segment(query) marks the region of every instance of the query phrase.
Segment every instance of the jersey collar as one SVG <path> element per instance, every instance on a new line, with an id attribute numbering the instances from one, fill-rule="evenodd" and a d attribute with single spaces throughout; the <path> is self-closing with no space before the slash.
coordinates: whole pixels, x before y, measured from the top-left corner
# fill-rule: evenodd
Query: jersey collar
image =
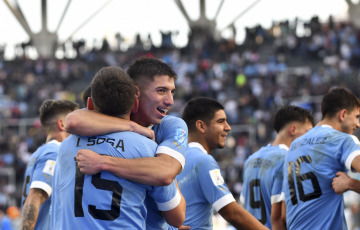
<path id="1" fill-rule="evenodd" d="M 288 151 L 289 149 L 289 147 L 284 144 L 280 144 L 278 145 L 280 149 L 284 149 Z"/>
<path id="2" fill-rule="evenodd" d="M 319 127 L 326 128 L 324 127 L 333 128 L 332 126 L 325 124 L 324 124 Z"/>
<path id="3" fill-rule="evenodd" d="M 60 146 L 61 143 L 59 141 L 55 140 L 52 140 L 46 143 L 53 143 L 59 146 Z"/>
<path id="4" fill-rule="evenodd" d="M 203 152 L 207 154 L 208 154 L 208 153 L 200 143 L 196 142 L 195 142 L 188 143 L 188 146 L 192 148 L 194 147 L 198 148 Z"/>

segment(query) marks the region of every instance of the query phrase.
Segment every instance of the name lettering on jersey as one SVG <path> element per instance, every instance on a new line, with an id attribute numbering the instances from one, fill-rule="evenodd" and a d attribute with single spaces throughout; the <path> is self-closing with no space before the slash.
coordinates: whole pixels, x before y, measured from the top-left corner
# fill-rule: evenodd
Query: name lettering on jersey
<path id="1" fill-rule="evenodd" d="M 247 167 L 257 168 L 261 168 L 260 167 L 265 169 L 269 169 L 269 168 L 273 167 L 273 162 L 269 160 L 260 158 L 258 158 L 251 160 L 247 165 Z"/>
<path id="2" fill-rule="evenodd" d="M 89 146 L 99 145 L 105 143 L 107 143 L 111 145 L 116 148 L 120 148 L 122 151 L 126 151 L 124 149 L 124 141 L 121 139 L 115 140 L 117 139 L 112 138 L 98 137 L 89 137 L 86 145 Z M 78 148 L 80 145 L 78 140 L 77 145 Z"/>
<path id="3" fill-rule="evenodd" d="M 214 183 L 215 186 L 223 185 L 225 183 L 223 177 L 222 177 L 219 169 L 213 169 L 215 170 L 210 170 L 209 173 L 213 183 Z"/>
<path id="4" fill-rule="evenodd" d="M 174 143 L 178 148 L 179 150 L 180 148 L 181 147 L 185 147 L 187 144 L 187 140 L 186 135 L 187 137 L 187 133 L 184 129 L 178 128 L 177 128 L 175 133 L 174 140 L 175 140 Z"/>
<path id="5" fill-rule="evenodd" d="M 295 143 L 292 145 L 291 150 L 295 149 L 301 146 L 308 145 L 316 145 L 325 144 L 326 142 L 327 137 L 317 137 L 315 138 L 304 138 L 301 142 Z"/>

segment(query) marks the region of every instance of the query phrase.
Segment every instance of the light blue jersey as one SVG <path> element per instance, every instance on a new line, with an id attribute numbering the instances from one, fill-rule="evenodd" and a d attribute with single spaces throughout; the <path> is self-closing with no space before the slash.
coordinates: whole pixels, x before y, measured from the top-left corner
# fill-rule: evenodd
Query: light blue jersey
<path id="1" fill-rule="evenodd" d="M 51 201 L 50 210 L 49 214 L 51 219 L 51 230 L 56 229 L 62 229 L 61 224 L 60 218 L 59 218 L 61 215 L 61 210 L 60 201 L 58 198 L 60 197 L 59 192 L 60 190 L 55 186 L 58 184 L 59 176 L 59 167 L 55 167 L 53 178 L 52 187 L 54 188 L 51 197 Z"/>
<path id="2" fill-rule="evenodd" d="M 355 136 L 338 131 L 327 125 L 323 125 L 315 127 L 302 136 L 293 141 L 291 145 L 284 164 L 284 187 L 286 207 L 287 225 L 288 229 L 320 229 L 318 230 L 334 229 L 338 230 L 347 229 L 344 213 L 344 205 L 343 196 L 335 193 L 332 187 L 332 181 L 337 171 L 351 170 L 351 165 L 354 158 L 360 154 L 360 142 Z"/>
<path id="3" fill-rule="evenodd" d="M 160 124 L 153 126 L 153 130 L 155 134 L 156 142 L 158 145 L 156 152 L 156 154 L 160 153 L 164 153 L 169 155 L 178 160 L 181 164 L 183 169 L 185 164 L 185 155 L 188 139 L 188 131 L 186 123 L 180 118 L 172 116 L 165 116 L 162 120 Z"/>
<path id="4" fill-rule="evenodd" d="M 213 229 L 212 217 L 214 210 L 218 211 L 222 208 L 235 200 L 228 188 L 221 175 L 219 166 L 213 157 L 207 153 L 201 144 L 194 142 L 188 144 L 186 156 L 186 164 L 182 173 L 177 176 L 178 185 L 186 201 L 186 215 L 185 222 L 182 224 L 189 226 L 193 229 Z"/>
<path id="5" fill-rule="evenodd" d="M 283 166 L 286 155 L 288 151 L 288 147 L 282 144 L 275 146 L 269 145 L 262 148 L 253 154 L 246 160 L 243 172 L 243 185 L 240 200 L 241 202 L 248 211 L 264 225 L 271 229 L 271 208 L 272 204 L 280 202 L 284 200 L 284 194 L 282 193 L 283 173 Z"/>
<path id="6" fill-rule="evenodd" d="M 185 161 L 185 155 L 188 136 L 188 131 L 186 123 L 180 118 L 172 116 L 165 116 L 162 120 L 160 124 L 153 126 L 153 128 L 158 146 L 156 153 L 165 153 L 178 160 L 184 169 Z M 152 200 L 147 198 L 146 202 L 148 210 L 148 215 L 146 220 L 147 230 L 165 230 L 173 228 L 168 225 L 164 218 L 161 215 L 155 204 Z"/>
<path id="7" fill-rule="evenodd" d="M 104 171 L 94 175 L 86 175 L 82 174 L 77 166 L 74 158 L 79 149 L 90 149 L 100 154 L 130 159 L 144 157 L 154 157 L 157 144 L 151 140 L 134 132 L 120 132 L 106 135 L 91 137 L 82 137 L 75 135 L 69 136 L 61 145 L 58 160 L 58 168 L 56 177 L 57 183 L 53 188 L 58 190 L 60 209 L 54 208 L 60 213 L 60 217 L 56 214 L 59 224 L 54 229 L 145 229 L 145 220 L 147 212 L 144 202 L 147 194 L 152 197 L 161 211 L 166 211 L 175 208 L 180 202 L 180 197 L 174 182 L 169 186 L 150 186 L 137 183 L 121 178 L 115 176 L 108 172 Z"/>
<path id="8" fill-rule="evenodd" d="M 53 190 L 52 186 L 52 182 L 54 173 L 55 163 L 59 150 L 60 142 L 53 140 L 39 147 L 31 156 L 27 165 L 26 171 L 25 171 L 23 191 L 21 206 L 23 205 L 27 196 L 29 192 L 30 188 L 34 188 L 41 189 L 47 193 L 49 197 L 51 196 Z M 40 207 L 37 221 L 34 229 L 46 229 L 46 230 L 50 228 L 50 218 L 49 213 L 51 201 L 51 198 L 48 198 L 45 202 L 42 203 Z"/>

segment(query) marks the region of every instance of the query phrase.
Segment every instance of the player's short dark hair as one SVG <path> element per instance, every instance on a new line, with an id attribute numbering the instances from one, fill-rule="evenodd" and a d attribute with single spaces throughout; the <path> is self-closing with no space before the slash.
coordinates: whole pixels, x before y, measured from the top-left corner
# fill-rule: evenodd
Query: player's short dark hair
<path id="1" fill-rule="evenodd" d="M 131 63 L 127 69 L 127 72 L 129 75 L 135 82 L 137 84 L 139 83 L 141 79 L 147 79 L 153 81 L 155 76 L 159 76 L 166 75 L 175 80 L 177 79 L 177 75 L 170 65 L 158 59 L 154 58 L 144 57 L 140 57 Z"/>
<path id="2" fill-rule="evenodd" d="M 91 95 L 93 103 L 94 109 L 101 113 L 106 114 L 112 116 L 119 116 L 128 114 L 131 110 L 134 104 L 135 96 L 135 85 L 133 81 L 123 69 L 119 67 L 112 66 L 108 67 L 105 67 L 99 70 L 94 77 L 91 84 Z"/>
<path id="3" fill-rule="evenodd" d="M 66 100 L 61 100 L 49 99 L 44 101 L 41 105 L 39 109 L 40 117 L 40 121 L 45 130 L 48 131 L 53 127 L 56 122 L 60 117 L 65 116 L 69 113 L 79 108 L 78 104 L 72 101 Z"/>
<path id="4" fill-rule="evenodd" d="M 345 109 L 349 111 L 351 111 L 356 108 L 360 108 L 360 103 L 359 98 L 354 95 L 349 89 L 341 87 L 334 87 L 329 90 L 329 92 L 325 94 L 322 100 L 321 108 L 322 116 L 323 118 L 328 117 L 334 117 L 340 110 Z"/>
<path id="5" fill-rule="evenodd" d="M 84 91 L 82 95 L 82 99 L 85 109 L 87 106 L 88 97 L 91 97 L 91 86 L 88 86 Z"/>
<path id="6" fill-rule="evenodd" d="M 216 112 L 220 110 L 224 110 L 224 107 L 217 101 L 213 99 L 205 97 L 196 97 L 188 101 L 186 105 L 182 114 L 182 118 L 186 123 L 188 127 L 189 132 L 196 130 L 196 122 L 197 120 L 201 120 L 205 122 L 207 125 L 214 117 Z"/>
<path id="7" fill-rule="evenodd" d="M 275 129 L 277 133 L 281 130 L 288 124 L 292 122 L 298 122 L 305 123 L 306 121 L 310 121 L 314 127 L 314 119 L 310 111 L 297 106 L 288 105 L 279 109 L 275 115 L 274 120 L 274 129 Z"/>

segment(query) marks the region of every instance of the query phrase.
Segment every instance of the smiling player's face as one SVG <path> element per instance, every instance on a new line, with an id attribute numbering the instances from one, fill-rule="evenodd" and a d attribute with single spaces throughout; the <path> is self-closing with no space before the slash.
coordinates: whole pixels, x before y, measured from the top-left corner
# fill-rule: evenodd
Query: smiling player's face
<path id="1" fill-rule="evenodd" d="M 173 97 L 175 90 L 175 83 L 174 79 L 166 75 L 159 76 L 155 76 L 153 81 L 147 79 L 143 79 L 138 84 L 140 89 L 139 106 L 138 112 L 133 116 L 135 121 L 139 124 L 145 126 L 159 124 L 174 103 Z"/>
<path id="2" fill-rule="evenodd" d="M 360 108 L 356 108 L 350 111 L 347 110 L 344 116 L 344 118 L 342 124 L 342 131 L 349 134 L 353 134 L 356 129 L 359 128 L 359 122 L 360 112 Z"/>
<path id="3" fill-rule="evenodd" d="M 225 110 L 218 110 L 214 115 L 214 117 L 209 123 L 206 127 L 207 127 L 206 132 L 206 141 L 211 151 L 218 148 L 224 148 L 227 136 L 227 134 L 231 129 L 230 125 L 227 122 L 226 115 L 224 111 Z"/>

